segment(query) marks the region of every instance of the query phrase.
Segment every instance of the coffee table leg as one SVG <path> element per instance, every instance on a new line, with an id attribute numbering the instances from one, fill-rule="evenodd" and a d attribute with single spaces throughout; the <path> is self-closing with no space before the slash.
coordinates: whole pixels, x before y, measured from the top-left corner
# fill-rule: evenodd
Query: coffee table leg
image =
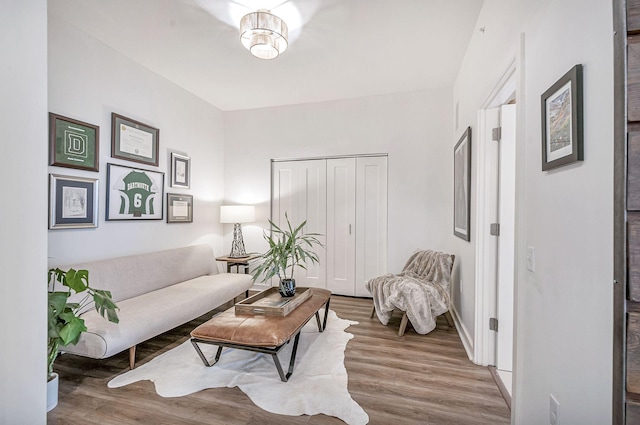
<path id="1" fill-rule="evenodd" d="M 277 353 L 272 353 L 272 356 L 282 382 L 287 382 L 291 375 L 292 375 L 295 363 L 297 350 L 300 335 L 299 331 L 294 340 L 294 344 L 292 350 L 288 371 L 289 372 L 285 375 L 279 360 Z"/>
<path id="2" fill-rule="evenodd" d="M 323 322 L 321 325 L 320 319 L 319 312 L 318 310 L 315 314 L 316 321 L 317 323 L 318 331 L 322 333 L 326 328 L 327 320 L 328 320 L 328 316 L 329 304 L 330 300 L 329 298 L 324 306 L 325 310 Z"/>
<path id="3" fill-rule="evenodd" d="M 205 366 L 210 367 L 214 365 L 218 362 L 221 355 L 221 352 L 223 348 L 222 346 L 218 346 L 218 349 L 215 357 L 215 361 L 214 362 L 210 364 L 204 355 L 194 339 L 191 339 L 191 342 L 195 349 Z"/>

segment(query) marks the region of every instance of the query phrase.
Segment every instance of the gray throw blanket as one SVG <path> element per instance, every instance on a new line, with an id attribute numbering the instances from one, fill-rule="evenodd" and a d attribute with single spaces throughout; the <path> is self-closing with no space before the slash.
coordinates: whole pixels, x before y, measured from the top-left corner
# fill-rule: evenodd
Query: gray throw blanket
<path id="1" fill-rule="evenodd" d="M 448 311 L 450 303 L 449 291 L 454 255 L 447 254 L 430 250 L 418 250 L 410 257 L 399 275 L 388 274 L 369 280 L 366 284 L 367 289 L 373 294 L 373 299 L 377 315 L 382 324 L 387 325 L 394 309 L 404 311 L 417 333 L 422 334 L 428 333 L 436 327 L 436 317 Z"/>

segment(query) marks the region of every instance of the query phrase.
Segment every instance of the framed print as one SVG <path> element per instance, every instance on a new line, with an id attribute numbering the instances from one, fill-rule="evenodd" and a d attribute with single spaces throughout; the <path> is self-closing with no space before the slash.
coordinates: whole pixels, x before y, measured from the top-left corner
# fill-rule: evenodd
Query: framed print
<path id="1" fill-rule="evenodd" d="M 576 65 L 547 90 L 541 97 L 542 117 L 542 171 L 548 170 L 578 161 L 582 161 L 584 156 L 583 147 L 583 102 L 582 65 Z"/>
<path id="2" fill-rule="evenodd" d="M 107 173 L 106 220 L 161 220 L 163 216 L 164 173 L 113 164 L 107 164 Z"/>
<path id="3" fill-rule="evenodd" d="M 49 165 L 93 171 L 99 171 L 99 127 L 91 124 L 52 113 L 49 113 L 50 160 Z"/>
<path id="4" fill-rule="evenodd" d="M 171 186 L 173 187 L 190 188 L 190 157 L 171 152 Z"/>
<path id="5" fill-rule="evenodd" d="M 146 124 L 112 113 L 112 157 L 141 163 L 149 165 L 158 166 L 159 138 L 159 130 Z"/>
<path id="6" fill-rule="evenodd" d="M 167 223 L 176 223 L 180 222 L 189 223 L 193 221 L 193 196 L 191 195 L 176 194 L 168 193 L 167 196 Z"/>
<path id="7" fill-rule="evenodd" d="M 471 177 L 471 127 L 468 127 L 455 146 L 454 151 L 454 235 L 470 242 L 470 199 Z"/>
<path id="8" fill-rule="evenodd" d="M 49 217 L 49 229 L 90 228 L 94 228 L 98 226 L 98 187 L 99 183 L 97 179 L 71 176 L 65 176 L 54 174 L 50 174 Z"/>

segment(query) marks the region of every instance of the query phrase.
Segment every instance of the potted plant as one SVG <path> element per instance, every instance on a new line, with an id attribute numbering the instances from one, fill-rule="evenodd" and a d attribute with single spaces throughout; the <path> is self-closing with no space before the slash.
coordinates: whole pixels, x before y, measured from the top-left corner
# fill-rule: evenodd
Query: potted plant
<path id="1" fill-rule="evenodd" d="M 306 262 L 319 263 L 318 255 L 312 250 L 315 245 L 322 247 L 321 242 L 316 238 L 321 235 L 317 233 L 304 233 L 303 229 L 306 224 L 306 220 L 294 228 L 291 224 L 285 212 L 286 227 L 280 228 L 270 220 L 271 230 L 270 236 L 265 231 L 264 236 L 269 245 L 269 250 L 262 255 L 263 262 L 254 270 L 254 280 L 263 275 L 263 282 L 277 275 L 279 279 L 279 292 L 284 297 L 289 297 L 295 295 L 295 285 L 294 272 L 296 265 L 306 270 Z"/>
<path id="2" fill-rule="evenodd" d="M 57 405 L 58 387 L 58 375 L 53 372 L 53 364 L 59 353 L 59 347 L 77 343 L 82 333 L 87 329 L 79 315 L 92 300 L 94 302 L 96 311 L 111 322 L 118 323 L 117 306 L 113 301 L 110 291 L 96 289 L 89 286 L 89 272 L 85 270 L 78 270 L 70 269 L 66 272 L 58 268 L 48 270 L 48 350 L 47 375 L 48 389 L 47 412 Z M 85 297 L 73 297 L 80 298 L 78 302 L 70 302 L 69 298 L 74 294 L 78 294 L 86 291 Z M 62 290 L 56 291 L 56 282 L 63 286 Z"/>

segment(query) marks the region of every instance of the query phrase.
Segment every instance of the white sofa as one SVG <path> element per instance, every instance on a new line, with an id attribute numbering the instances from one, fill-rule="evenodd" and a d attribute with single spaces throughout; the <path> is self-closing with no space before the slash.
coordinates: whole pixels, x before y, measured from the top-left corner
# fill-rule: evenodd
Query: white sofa
<path id="1" fill-rule="evenodd" d="M 218 273 L 212 248 L 208 245 L 197 245 L 136 255 L 77 264 L 59 267 L 64 270 L 71 268 L 89 270 L 89 286 L 98 289 L 109 290 L 118 307 L 119 324 L 114 324 L 101 317 L 91 302 L 81 315 L 87 328 L 76 345 L 61 347 L 63 352 L 99 359 L 107 358 L 129 348 L 131 369 L 135 366 L 135 345 L 196 318 L 229 301 L 248 290 L 253 284 L 251 274 Z M 71 297 L 77 299 L 82 293 Z"/>

